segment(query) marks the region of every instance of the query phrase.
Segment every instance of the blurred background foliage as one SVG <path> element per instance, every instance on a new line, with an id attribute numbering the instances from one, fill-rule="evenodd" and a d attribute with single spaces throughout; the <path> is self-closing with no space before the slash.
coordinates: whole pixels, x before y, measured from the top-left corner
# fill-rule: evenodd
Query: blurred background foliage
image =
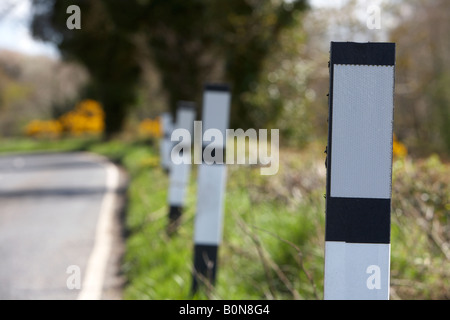
<path id="1" fill-rule="evenodd" d="M 102 105 L 105 113 L 104 137 L 108 138 L 134 127 L 145 118 L 154 118 L 164 111 L 174 112 L 177 100 L 193 100 L 201 107 L 203 84 L 210 82 L 228 82 L 233 90 L 231 128 L 279 128 L 282 146 L 302 147 L 314 140 L 326 138 L 327 128 L 329 74 L 327 65 L 330 41 L 392 41 L 397 43 L 395 113 L 394 129 L 398 140 L 406 145 L 412 154 L 425 155 L 437 152 L 447 156 L 450 150 L 450 95 L 447 89 L 450 84 L 450 40 L 446 34 L 450 29 L 448 15 L 450 3 L 444 0 L 378 1 L 381 14 L 381 29 L 369 29 L 366 22 L 368 3 L 355 0 L 341 1 L 341 6 L 328 5 L 311 7 L 307 1 L 259 0 L 180 1 L 154 0 L 119 0 L 75 1 L 81 10 L 81 30 L 69 30 L 65 24 L 69 15 L 66 11 L 72 0 L 33 0 L 32 32 L 36 38 L 56 44 L 61 53 L 61 60 L 39 57 L 30 57 L 5 51 L 0 52 L 0 133 L 5 136 L 21 134 L 24 125 L 33 119 L 56 119 L 84 99 L 98 100 Z"/>

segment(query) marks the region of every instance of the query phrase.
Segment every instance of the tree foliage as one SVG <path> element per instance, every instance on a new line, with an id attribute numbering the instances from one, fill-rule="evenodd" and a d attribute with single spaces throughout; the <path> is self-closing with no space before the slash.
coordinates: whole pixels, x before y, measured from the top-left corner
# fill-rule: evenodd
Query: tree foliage
<path id="1" fill-rule="evenodd" d="M 400 24 L 390 32 L 391 40 L 397 43 L 397 57 L 396 80 L 397 93 L 396 100 L 396 117 L 397 127 L 402 137 L 417 147 L 427 152 L 431 150 L 450 151 L 450 96 L 448 88 L 450 84 L 450 39 L 447 34 L 450 27 L 448 15 L 450 8 L 450 2 L 443 0 L 430 1 L 414 0 L 403 4 L 403 14 L 399 14 Z"/>
<path id="2" fill-rule="evenodd" d="M 133 102 L 133 89 L 137 84 L 140 68 L 139 60 L 141 47 L 136 39 L 143 39 L 152 61 L 160 73 L 170 108 L 174 109 L 178 100 L 192 100 L 200 102 L 203 84 L 207 82 L 229 82 L 233 92 L 232 111 L 232 122 L 235 126 L 248 127 L 255 125 L 251 110 L 254 106 L 243 101 L 242 96 L 256 85 L 265 59 L 276 47 L 282 31 L 296 23 L 295 13 L 307 8 L 306 0 L 295 0 L 290 2 L 267 0 L 192 0 L 188 1 L 174 0 L 136 0 L 122 1 L 118 0 L 78 1 L 82 14 L 82 30 L 68 30 L 65 25 L 67 17 L 66 9 L 70 1 L 33 0 L 36 10 L 33 23 L 33 34 L 41 39 L 57 43 L 65 57 L 74 57 L 88 67 L 98 88 L 105 106 L 107 127 L 110 122 L 110 131 L 119 125 L 125 114 L 125 105 Z"/>
<path id="3" fill-rule="evenodd" d="M 131 38 L 116 27 L 107 11 L 103 1 L 92 1 L 86 0 L 76 1 L 82 12 L 82 27 L 79 31 L 67 29 L 66 22 L 69 15 L 66 11 L 68 6 L 74 1 L 58 0 L 33 0 L 35 13 L 32 25 L 33 35 L 45 41 L 50 41 L 57 44 L 64 58 L 77 60 L 83 64 L 90 72 L 93 87 L 96 94 L 103 103 L 105 110 L 105 133 L 107 137 L 121 130 L 128 109 L 135 99 L 135 91 L 140 75 L 140 65 L 136 58 L 137 49 Z"/>
<path id="4" fill-rule="evenodd" d="M 251 105 L 243 101 L 242 95 L 256 85 L 264 60 L 277 44 L 282 31 L 295 23 L 295 12 L 306 9 L 306 1 L 300 0 L 290 2 L 263 0 L 254 1 L 248 0 L 219 0 L 214 2 L 206 0 L 180 1 L 155 0 L 151 1 L 108 1 L 108 6 L 115 22 L 129 32 L 135 33 L 139 32 L 145 35 L 154 62 L 161 72 L 164 86 L 168 94 L 170 107 L 174 108 L 178 100 L 199 100 L 204 82 L 230 82 L 233 92 L 232 122 L 235 126 L 246 127 L 253 126 L 255 122 L 251 115 Z"/>

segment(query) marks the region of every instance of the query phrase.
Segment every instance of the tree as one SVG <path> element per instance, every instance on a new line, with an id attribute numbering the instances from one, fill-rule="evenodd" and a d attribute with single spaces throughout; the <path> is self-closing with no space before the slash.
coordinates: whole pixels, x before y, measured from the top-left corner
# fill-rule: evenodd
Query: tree
<path id="1" fill-rule="evenodd" d="M 66 24 L 67 20 L 70 16 L 66 10 L 74 1 L 58 0 L 33 0 L 35 12 L 32 24 L 32 30 L 35 37 L 45 41 L 51 41 L 57 45 L 64 58 L 78 61 L 85 66 L 91 75 L 92 85 L 105 110 L 105 136 L 110 137 L 121 130 L 129 107 L 135 100 L 135 91 L 140 75 L 140 67 L 137 58 L 137 49 L 129 35 L 122 32 L 115 26 L 104 5 L 103 1 L 96 1 L 82 0 L 77 2 L 82 14 L 82 29 L 69 29 Z"/>
<path id="2" fill-rule="evenodd" d="M 231 119 L 235 125 L 244 128 L 257 125 L 251 115 L 255 106 L 244 101 L 243 96 L 258 84 L 259 78 L 265 62 L 269 55 L 277 51 L 272 50 L 278 46 L 282 31 L 296 23 L 295 13 L 307 9 L 306 1 L 293 1 L 288 4 L 283 1 L 254 1 L 226 0 L 221 2 L 221 5 L 216 7 L 216 16 L 223 15 L 224 11 L 228 13 L 221 23 L 221 32 L 223 36 L 221 40 L 224 50 L 225 64 L 225 77 L 233 86 L 233 105 Z"/>
<path id="3" fill-rule="evenodd" d="M 249 91 L 257 83 L 264 61 L 277 45 L 282 31 L 296 22 L 294 18 L 296 12 L 306 9 L 306 0 L 296 0 L 292 2 L 263 0 L 254 1 L 248 0 L 193 0 L 187 1 L 169 0 L 135 1 L 110 1 L 106 2 L 115 23 L 127 32 L 143 34 L 147 40 L 147 44 L 154 62 L 161 74 L 171 107 L 173 111 L 178 100 L 200 100 L 203 83 L 208 82 L 228 82 L 232 85 L 233 95 L 231 122 L 234 126 L 251 127 L 256 123 L 250 114 L 253 107 L 242 99 L 242 95 Z"/>
<path id="4" fill-rule="evenodd" d="M 296 12 L 306 9 L 306 0 L 295 0 L 288 2 L 281 0 L 192 0 L 188 1 L 176 0 L 122 1 L 118 0 L 78 1 L 83 17 L 82 30 L 68 30 L 65 24 L 67 17 L 65 10 L 71 3 L 67 1 L 43 0 L 32 0 L 37 10 L 33 23 L 34 34 L 44 40 L 55 42 L 66 57 L 72 57 L 82 62 L 90 72 L 106 107 L 107 130 L 117 129 L 126 112 L 125 105 L 133 101 L 135 88 L 140 74 L 138 56 L 140 48 L 137 39 L 144 39 L 152 61 L 160 73 L 170 108 L 174 111 L 178 100 L 200 101 L 203 84 L 207 82 L 229 82 L 233 92 L 231 125 L 247 128 L 255 125 L 251 110 L 255 107 L 242 99 L 243 95 L 256 85 L 265 60 L 277 45 L 282 31 L 298 21 L 294 18 Z"/>

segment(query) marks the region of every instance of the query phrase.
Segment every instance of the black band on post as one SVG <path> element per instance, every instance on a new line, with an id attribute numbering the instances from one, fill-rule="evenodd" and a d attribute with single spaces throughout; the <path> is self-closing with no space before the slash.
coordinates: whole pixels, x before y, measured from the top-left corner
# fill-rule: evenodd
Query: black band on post
<path id="1" fill-rule="evenodd" d="M 181 220 L 182 212 L 183 211 L 181 206 L 175 206 L 171 205 L 169 209 L 169 224 L 167 228 L 167 232 L 170 236 L 171 235 L 177 230 Z"/>
<path id="2" fill-rule="evenodd" d="M 390 211 L 391 199 L 349 198 L 329 197 L 327 203 L 326 232 L 325 241 L 342 241 L 350 243 L 381 243 L 390 244 Z"/>
<path id="3" fill-rule="evenodd" d="M 215 284 L 217 265 L 217 259 L 218 245 L 207 245 L 195 244 L 194 249 L 194 266 L 193 275 L 192 294 L 196 293 L 202 284 L 211 285 Z"/>
<path id="4" fill-rule="evenodd" d="M 230 89 L 229 85 L 225 84 L 207 84 L 204 86 L 204 90 L 211 91 L 216 91 L 229 92 L 230 90 Z"/>
<path id="5" fill-rule="evenodd" d="M 395 43 L 366 43 L 344 42 L 332 42 L 331 51 L 331 64 L 371 65 L 386 66 L 394 66 L 395 62 Z"/>

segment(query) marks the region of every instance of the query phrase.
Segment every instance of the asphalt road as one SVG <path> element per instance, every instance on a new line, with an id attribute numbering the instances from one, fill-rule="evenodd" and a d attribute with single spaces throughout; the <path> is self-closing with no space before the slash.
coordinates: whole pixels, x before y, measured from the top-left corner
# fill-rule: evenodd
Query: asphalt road
<path id="1" fill-rule="evenodd" d="M 94 299 L 120 299 L 121 279 L 118 268 L 122 247 L 120 219 L 124 178 L 122 172 L 116 175 L 121 182 L 112 190 L 111 180 L 108 174 L 117 168 L 100 157 L 85 153 L 50 153 L 29 155 L 21 154 L 0 156 L 0 299 L 78 299 L 86 289 L 86 277 L 100 281 L 101 293 Z M 88 262 L 100 258 L 108 261 Z M 103 221 L 103 227 L 99 227 L 99 221 Z M 107 206 L 107 198 L 111 203 Z M 89 263 L 95 265 L 88 268 Z"/>

